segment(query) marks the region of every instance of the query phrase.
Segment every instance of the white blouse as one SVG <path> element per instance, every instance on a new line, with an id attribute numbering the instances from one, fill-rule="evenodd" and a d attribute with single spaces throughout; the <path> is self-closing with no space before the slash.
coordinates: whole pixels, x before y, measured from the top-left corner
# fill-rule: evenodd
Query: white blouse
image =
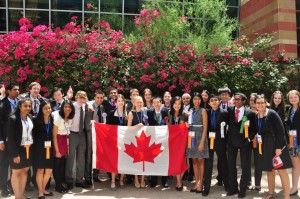
<path id="1" fill-rule="evenodd" d="M 58 127 L 58 133 L 56 134 L 61 135 L 69 135 L 70 133 L 70 128 L 72 121 L 70 118 L 66 123 L 65 121 L 59 114 L 59 110 L 57 110 L 52 113 L 54 125 Z"/>

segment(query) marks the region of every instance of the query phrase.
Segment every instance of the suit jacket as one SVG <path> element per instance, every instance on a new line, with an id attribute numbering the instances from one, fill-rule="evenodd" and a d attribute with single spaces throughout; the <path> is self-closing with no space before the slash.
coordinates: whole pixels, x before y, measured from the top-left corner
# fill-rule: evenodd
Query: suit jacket
<path id="1" fill-rule="evenodd" d="M 158 120 L 157 122 L 155 115 L 155 110 L 148 110 L 147 112 L 148 118 L 149 127 L 150 126 L 158 126 L 161 124 L 158 124 Z M 164 109 L 161 109 L 161 116 L 163 120 L 166 117 L 168 117 L 168 110 Z"/>
<path id="2" fill-rule="evenodd" d="M 109 114 L 109 112 L 115 109 L 116 107 L 117 106 L 113 106 L 108 100 L 104 100 L 102 104 L 104 106 L 105 110 L 106 113 Z"/>
<path id="3" fill-rule="evenodd" d="M 207 110 L 208 120 L 208 132 L 215 132 L 216 134 L 215 140 L 224 139 L 226 136 L 227 138 L 226 127 L 226 126 L 228 123 L 228 111 L 223 109 L 218 108 L 216 111 L 215 116 L 215 121 L 212 127 L 211 122 L 212 118 L 211 111 L 213 110 L 209 109 Z M 224 128 L 224 138 L 221 138 L 221 123 L 224 122 L 226 123 L 227 124 L 222 128 Z"/>
<path id="4" fill-rule="evenodd" d="M 7 136 L 7 142 L 8 154 L 10 158 L 14 158 L 19 156 L 19 151 L 22 139 L 22 123 L 20 114 L 14 114 L 10 116 L 7 123 L 7 128 L 10 131 Z M 29 117 L 32 121 L 33 123 L 33 119 L 31 115 L 28 115 Z"/>
<path id="5" fill-rule="evenodd" d="M 41 102 L 45 101 L 49 101 L 49 100 L 43 97 L 42 97 L 38 98 L 38 99 L 41 105 Z M 25 96 L 25 98 L 29 98 L 30 100 L 30 93 L 27 93 Z M 31 115 L 34 115 L 34 113 L 32 109 L 30 112 Z M 32 101 L 32 103 L 33 103 L 33 102 Z M 40 110 L 39 109 L 39 111 L 40 111 Z"/>
<path id="6" fill-rule="evenodd" d="M 131 110 L 132 110 L 133 104 L 131 100 L 126 100 L 126 111 L 128 115 Z"/>
<path id="7" fill-rule="evenodd" d="M 6 141 L 7 134 L 7 130 L 6 125 L 9 118 L 11 114 L 11 106 L 7 96 L 0 102 L 0 122 L 1 126 L 0 131 L 0 141 Z"/>
<path id="8" fill-rule="evenodd" d="M 99 110 L 98 109 L 98 108 L 96 104 L 94 102 L 92 105 L 94 109 L 94 111 L 90 111 L 86 110 L 84 122 L 84 128 L 87 133 L 90 132 L 91 132 L 92 129 L 91 120 L 94 120 L 98 122 L 97 119 L 99 118 L 94 118 L 94 112 Z M 103 105 L 100 106 L 101 114 L 101 121 L 103 122 L 102 112 L 103 114 L 105 111 L 105 109 Z"/>
<path id="9" fill-rule="evenodd" d="M 243 147 L 248 145 L 249 144 L 250 144 L 249 140 L 253 140 L 254 137 L 257 132 L 255 122 L 255 113 L 250 109 L 245 107 L 244 117 L 245 116 L 246 116 L 250 122 L 249 131 L 249 139 L 247 138 L 245 138 L 245 134 L 244 133 L 240 133 L 240 129 L 242 121 L 238 122 L 235 121 L 235 107 L 228 107 L 228 122 L 229 126 L 228 139 L 228 144 L 237 147 Z"/>

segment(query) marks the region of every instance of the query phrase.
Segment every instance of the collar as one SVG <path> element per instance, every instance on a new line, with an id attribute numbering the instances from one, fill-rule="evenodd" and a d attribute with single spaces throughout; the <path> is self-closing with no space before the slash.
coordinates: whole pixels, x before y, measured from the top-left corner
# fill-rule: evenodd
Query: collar
<path id="1" fill-rule="evenodd" d="M 235 111 L 238 109 L 240 112 L 245 111 L 245 107 L 243 106 L 239 108 L 236 108 L 235 106 Z"/>
<path id="2" fill-rule="evenodd" d="M 12 103 L 17 102 L 17 98 L 13 99 L 12 99 L 8 97 L 6 98 Z"/>

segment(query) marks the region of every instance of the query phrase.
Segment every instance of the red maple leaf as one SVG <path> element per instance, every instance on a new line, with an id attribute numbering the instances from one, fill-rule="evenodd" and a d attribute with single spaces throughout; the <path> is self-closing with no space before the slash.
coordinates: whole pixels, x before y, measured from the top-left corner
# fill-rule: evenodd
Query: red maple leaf
<path id="1" fill-rule="evenodd" d="M 137 146 L 135 146 L 132 142 L 129 146 L 129 144 L 125 144 L 125 150 L 124 152 L 134 159 L 133 163 L 141 162 L 142 160 L 143 164 L 143 173 L 145 169 L 144 163 L 145 165 L 145 161 L 154 163 L 154 158 L 160 154 L 163 150 L 161 150 L 161 143 L 159 144 L 153 143 L 150 147 L 149 145 L 151 137 L 152 136 L 146 136 L 145 132 L 143 130 L 140 136 L 141 137 L 135 136 L 137 142 Z"/>

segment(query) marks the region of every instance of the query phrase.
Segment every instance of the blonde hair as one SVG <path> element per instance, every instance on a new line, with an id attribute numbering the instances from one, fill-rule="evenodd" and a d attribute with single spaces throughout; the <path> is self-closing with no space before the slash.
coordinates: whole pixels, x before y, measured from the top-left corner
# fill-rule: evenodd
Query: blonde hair
<path id="1" fill-rule="evenodd" d="M 87 93 L 84 91 L 77 91 L 76 96 L 75 94 L 75 99 L 80 98 L 88 99 L 87 98 Z"/>
<path id="2" fill-rule="evenodd" d="M 289 96 L 292 94 L 293 94 L 297 95 L 299 99 L 298 106 L 296 111 L 299 111 L 300 107 L 300 93 L 296 90 L 292 90 L 288 92 L 287 95 L 288 102 L 291 104 L 289 100 Z"/>
<path id="3" fill-rule="evenodd" d="M 142 97 L 140 96 L 136 96 L 133 101 L 133 105 L 132 110 L 136 110 L 135 102 L 138 100 L 140 100 L 142 103 L 142 108 L 144 103 Z"/>

